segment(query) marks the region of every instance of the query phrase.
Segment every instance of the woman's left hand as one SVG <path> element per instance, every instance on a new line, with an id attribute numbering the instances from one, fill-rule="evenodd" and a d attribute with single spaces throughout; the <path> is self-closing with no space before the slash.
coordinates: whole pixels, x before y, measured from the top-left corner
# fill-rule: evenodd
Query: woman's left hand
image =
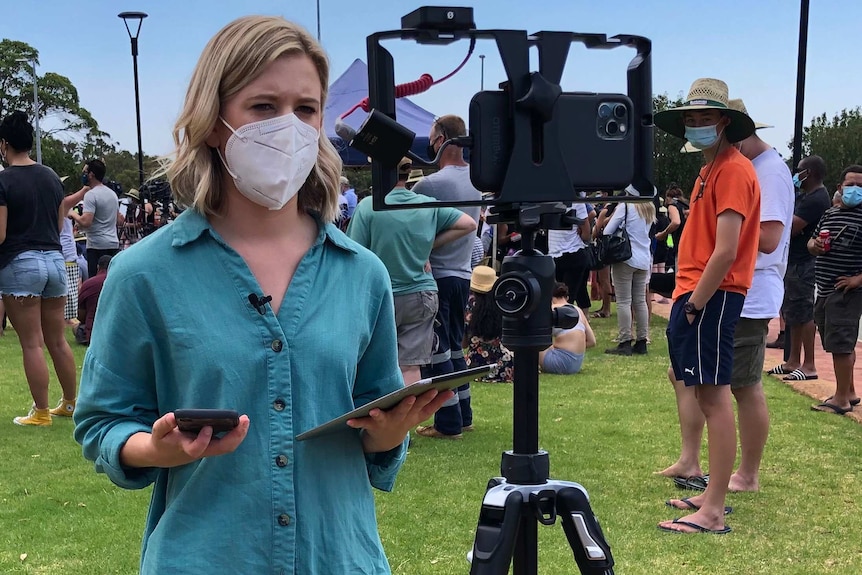
<path id="1" fill-rule="evenodd" d="M 364 430 L 362 440 L 363 448 L 366 453 L 384 452 L 393 449 L 401 444 L 409 431 L 432 416 L 446 401 L 454 397 L 454 391 L 444 391 L 430 390 L 418 396 L 411 396 L 406 398 L 390 410 L 372 409 L 368 417 L 347 420 L 349 427 Z"/>

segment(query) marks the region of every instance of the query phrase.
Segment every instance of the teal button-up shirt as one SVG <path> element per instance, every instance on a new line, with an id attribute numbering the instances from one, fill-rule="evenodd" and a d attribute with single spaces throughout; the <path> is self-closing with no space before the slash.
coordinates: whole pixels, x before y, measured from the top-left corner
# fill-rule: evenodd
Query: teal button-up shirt
<path id="1" fill-rule="evenodd" d="M 377 532 L 372 486 L 389 491 L 406 454 L 406 444 L 387 453 L 365 455 L 358 431 L 346 428 L 343 432 L 298 443 L 293 437 L 404 385 L 398 367 L 393 303 L 388 275 L 379 259 L 328 224 L 319 223 L 319 237 L 298 266 L 277 316 L 268 305 L 262 315 L 248 302 L 248 294 L 262 292 L 244 260 L 219 237 L 204 217 L 189 209 L 173 223 L 118 255 L 112 262 L 99 303 L 92 341 L 86 356 L 75 415 L 75 438 L 83 445 L 84 456 L 121 488 L 139 489 L 155 482 L 142 549 L 142 574 L 195 574 L 230 573 L 290 575 L 385 574 L 390 572 Z M 235 452 L 169 469 L 123 467 L 118 453 L 132 434 L 150 431 L 155 419 L 178 408 L 232 408 L 250 417 L 249 434 Z"/>

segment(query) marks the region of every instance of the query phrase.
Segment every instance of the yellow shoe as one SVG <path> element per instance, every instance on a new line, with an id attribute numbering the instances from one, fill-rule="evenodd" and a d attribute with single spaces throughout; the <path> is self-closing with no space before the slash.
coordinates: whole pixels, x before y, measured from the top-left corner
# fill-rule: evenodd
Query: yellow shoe
<path id="1" fill-rule="evenodd" d="M 57 407 L 53 409 L 49 410 L 49 414 L 53 416 L 72 417 L 76 404 L 76 400 L 71 400 L 61 399 Z"/>
<path id="2" fill-rule="evenodd" d="M 13 422 L 18 425 L 27 426 L 25 425 L 38 426 L 48 426 L 52 425 L 52 419 L 48 408 L 40 409 L 33 407 L 27 416 L 19 417 L 14 418 Z"/>

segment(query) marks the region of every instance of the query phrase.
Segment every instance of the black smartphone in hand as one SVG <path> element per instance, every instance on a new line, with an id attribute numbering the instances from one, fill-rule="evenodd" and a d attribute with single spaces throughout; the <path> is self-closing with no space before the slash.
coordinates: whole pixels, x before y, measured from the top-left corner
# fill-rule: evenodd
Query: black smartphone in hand
<path id="1" fill-rule="evenodd" d="M 231 431 L 239 424 L 239 416 L 238 412 L 234 410 L 212 409 L 178 409 L 174 411 L 178 427 L 180 431 L 192 433 L 197 433 L 205 426 L 211 426 L 214 434 Z"/>

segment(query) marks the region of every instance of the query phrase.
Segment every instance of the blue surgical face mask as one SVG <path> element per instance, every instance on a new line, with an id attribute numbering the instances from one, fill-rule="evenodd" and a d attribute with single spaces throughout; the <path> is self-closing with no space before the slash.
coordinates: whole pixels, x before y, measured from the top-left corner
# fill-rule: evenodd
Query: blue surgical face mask
<path id="1" fill-rule="evenodd" d="M 844 205 L 850 208 L 854 208 L 862 204 L 862 187 L 855 185 L 842 187 L 842 201 Z"/>
<path id="2" fill-rule="evenodd" d="M 792 179 L 794 187 L 801 190 L 802 184 L 807 178 L 807 174 L 805 178 L 800 178 L 799 173 L 799 172 L 793 174 L 793 178 Z"/>
<path id="3" fill-rule="evenodd" d="M 694 147 L 700 150 L 704 150 L 710 148 L 715 145 L 719 138 L 719 134 L 717 130 L 717 126 L 711 126 L 693 127 L 685 126 L 685 137 Z"/>

